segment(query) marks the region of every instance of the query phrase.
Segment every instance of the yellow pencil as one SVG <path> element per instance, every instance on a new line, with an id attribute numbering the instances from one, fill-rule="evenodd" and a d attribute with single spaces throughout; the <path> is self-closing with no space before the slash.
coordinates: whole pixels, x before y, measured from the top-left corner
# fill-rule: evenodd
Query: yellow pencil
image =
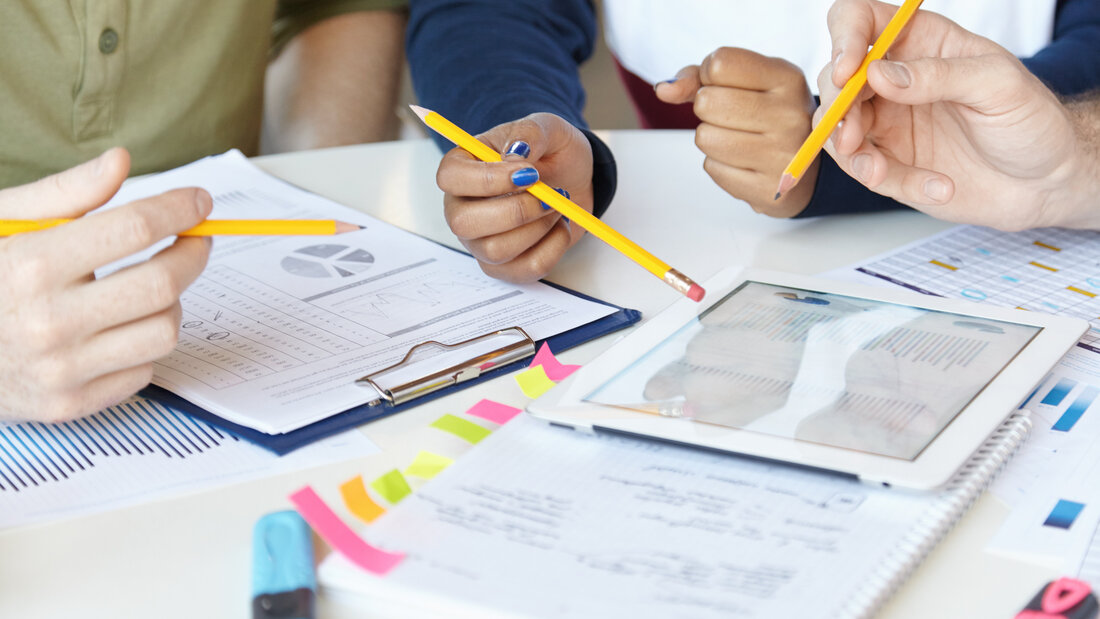
<path id="1" fill-rule="evenodd" d="M 706 293 L 702 287 L 683 274 L 657 258 L 586 210 L 560 194 L 544 182 L 540 181 L 525 189 L 537 198 L 646 269 L 682 294 L 698 302 Z M 425 124 L 482 161 L 489 162 L 501 162 L 502 158 L 500 154 L 436 112 L 412 104 L 411 108 Z"/>
<path id="2" fill-rule="evenodd" d="M 279 235 L 331 235 L 360 230 L 361 226 L 334 220 L 207 220 L 190 229 L 181 232 L 176 236 L 207 236 L 252 235 L 262 236 Z M 39 220 L 0 220 L 0 236 L 8 236 L 20 233 L 43 230 L 67 223 L 74 220 L 58 218 Z"/>
<path id="3" fill-rule="evenodd" d="M 867 68 L 871 62 L 883 58 L 902 30 L 921 5 L 923 0 L 905 0 L 891 19 L 866 56 L 856 72 L 848 81 L 785 169 L 775 195 L 776 200 L 796 185 L 823 147 L 827 139 L 847 113 L 867 81 Z"/>

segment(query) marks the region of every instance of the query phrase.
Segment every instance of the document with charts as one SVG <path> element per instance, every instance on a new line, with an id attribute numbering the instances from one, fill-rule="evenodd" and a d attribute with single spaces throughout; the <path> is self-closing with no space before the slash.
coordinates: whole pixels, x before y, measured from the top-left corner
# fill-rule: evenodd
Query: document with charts
<path id="1" fill-rule="evenodd" d="M 1079 573 L 1100 587 L 1100 487 L 1094 482 L 1100 473 L 1100 291 L 1100 232 L 1084 230 L 1040 229 L 1017 232 L 1004 232 L 976 226 L 958 226 L 827 275 L 841 279 L 900 286 L 923 293 L 1082 318 L 1093 326 L 1021 406 L 1030 411 L 1035 430 L 991 487 L 991 492 L 1013 509 L 988 544 L 990 550 L 1013 556 L 1041 557 L 1065 574 Z"/>
<path id="2" fill-rule="evenodd" d="M 521 326 L 536 340 L 583 325 L 614 312 L 614 308 L 590 302 L 543 284 L 513 285 L 486 277 L 472 258 L 271 177 L 248 162 L 239 152 L 233 151 L 125 185 L 112 206 L 181 186 L 201 186 L 214 196 L 213 219 L 337 219 L 365 226 L 359 231 L 334 236 L 294 237 L 217 237 L 206 272 L 182 295 L 183 316 L 177 350 L 156 364 L 153 382 L 230 421 L 271 434 L 287 432 L 364 403 L 376 395 L 353 382 L 356 378 L 399 361 L 411 346 L 428 339 L 452 344 L 498 328 Z"/>

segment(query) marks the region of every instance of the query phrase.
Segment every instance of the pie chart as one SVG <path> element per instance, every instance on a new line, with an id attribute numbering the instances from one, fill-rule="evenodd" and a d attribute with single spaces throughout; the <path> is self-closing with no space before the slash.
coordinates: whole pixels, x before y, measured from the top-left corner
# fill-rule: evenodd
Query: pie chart
<path id="1" fill-rule="evenodd" d="M 313 278 L 343 278 L 355 276 L 369 269 L 374 263 L 373 255 L 360 248 L 334 244 L 303 246 L 282 259 L 281 266 L 286 272 L 296 276 Z"/>

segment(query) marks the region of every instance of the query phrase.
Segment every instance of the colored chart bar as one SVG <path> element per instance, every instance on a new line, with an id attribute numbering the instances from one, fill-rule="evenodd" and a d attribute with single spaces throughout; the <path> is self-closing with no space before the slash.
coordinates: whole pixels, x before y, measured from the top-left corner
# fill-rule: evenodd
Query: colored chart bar
<path id="1" fill-rule="evenodd" d="M 1069 529 L 1073 523 L 1085 506 L 1083 503 L 1065 500 L 1059 500 L 1042 525 L 1064 529 Z"/>
<path id="2" fill-rule="evenodd" d="M 1040 403 L 1044 405 L 1055 406 L 1059 406 L 1069 392 L 1076 386 L 1077 382 L 1071 379 L 1065 378 L 1061 378 L 1058 382 L 1047 394 Z"/>
<path id="3" fill-rule="evenodd" d="M 1086 388 L 1068 408 L 1052 427 L 1052 430 L 1066 432 L 1072 429 L 1072 428 L 1094 401 L 1100 393 L 1100 389 L 1090 386 Z"/>

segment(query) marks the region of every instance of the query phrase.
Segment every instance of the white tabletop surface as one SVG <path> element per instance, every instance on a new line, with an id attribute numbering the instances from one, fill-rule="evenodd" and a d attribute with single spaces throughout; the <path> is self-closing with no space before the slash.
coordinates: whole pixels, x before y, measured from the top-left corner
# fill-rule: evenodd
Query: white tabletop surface
<path id="1" fill-rule="evenodd" d="M 250 612 L 251 528 L 261 514 L 290 507 L 286 495 L 307 483 L 333 486 L 361 473 L 366 480 L 409 463 L 418 451 L 417 433 L 442 413 L 462 411 L 484 397 L 521 407 L 525 403 L 510 378 L 502 378 L 361 427 L 383 452 L 361 459 L 75 519 L 0 531 L 0 617 L 38 618 L 43 617 L 248 617 Z M 718 188 L 706 175 L 690 131 L 622 131 L 603 134 L 619 161 L 619 188 L 605 221 L 698 282 L 725 266 L 735 263 L 813 274 L 842 266 L 945 229 L 949 225 L 910 211 L 800 221 L 776 220 L 756 213 Z M 264 157 L 254 160 L 265 170 L 302 187 L 444 243 L 458 245 L 443 220 L 441 194 L 433 182 L 440 154 L 426 139 Z M 1008 512 L 1002 503 L 986 494 L 883 609 L 883 617 L 1011 617 L 1053 573 L 1049 568 L 996 556 L 982 550 Z M 673 290 L 591 236 L 572 251 L 548 279 L 651 316 L 678 297 Z M 586 363 L 611 342 L 611 336 L 560 354 L 563 363 Z M 317 610 L 321 618 L 378 616 L 343 607 L 322 597 Z"/>

